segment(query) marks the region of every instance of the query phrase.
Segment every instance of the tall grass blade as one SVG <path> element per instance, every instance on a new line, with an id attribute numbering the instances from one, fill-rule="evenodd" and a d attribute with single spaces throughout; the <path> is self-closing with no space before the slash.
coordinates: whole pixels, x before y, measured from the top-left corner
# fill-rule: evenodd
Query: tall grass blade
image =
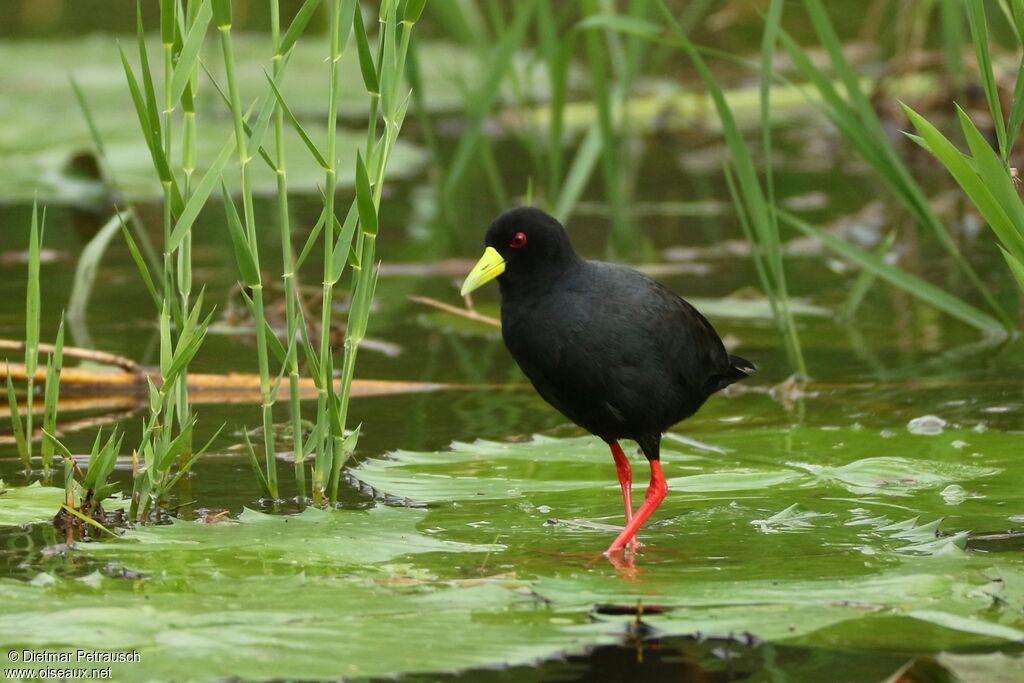
<path id="1" fill-rule="evenodd" d="M 294 17 L 285 34 L 276 48 L 276 56 L 280 57 L 288 53 L 304 31 L 318 8 L 321 0 L 306 0 Z"/>
<path id="2" fill-rule="evenodd" d="M 361 156 L 357 150 L 356 173 L 356 193 L 359 219 L 362 230 L 367 234 L 376 235 L 379 229 L 376 208 L 374 204 L 372 191 L 366 168 Z"/>
<path id="3" fill-rule="evenodd" d="M 60 382 L 60 375 L 63 363 L 64 331 L 64 323 L 63 318 L 59 326 L 53 350 L 48 358 L 44 395 L 44 408 L 43 429 L 50 433 L 55 433 L 56 429 Z M 41 446 L 41 452 L 44 475 L 48 477 L 52 464 L 54 451 L 52 442 L 44 439 Z"/>
<path id="4" fill-rule="evenodd" d="M 222 198 L 226 214 L 226 221 L 233 248 L 238 269 L 244 283 L 250 287 L 260 284 L 261 279 L 258 266 L 254 258 L 243 226 L 233 200 L 226 186 L 222 185 Z"/>
<path id="5" fill-rule="evenodd" d="M 356 12 L 354 19 L 354 31 L 360 68 L 364 84 L 369 95 L 375 96 L 380 94 L 380 89 L 377 71 L 369 45 L 368 39 L 361 12 Z"/>
<path id="6" fill-rule="evenodd" d="M 77 263 L 68 306 L 68 319 L 73 320 L 85 320 L 88 306 L 97 273 L 102 259 L 112 238 L 123 224 L 121 216 L 116 214 L 105 224 L 101 228 L 82 250 Z"/>
<path id="7" fill-rule="evenodd" d="M 123 220 L 122 213 L 118 212 L 117 216 L 121 229 L 122 234 L 124 238 L 130 254 L 141 276 L 146 287 L 159 310 L 162 301 L 149 270 L 146 260 L 141 253 L 129 229 Z"/>
<path id="8" fill-rule="evenodd" d="M 287 117 L 289 121 L 321 168 L 328 170 L 330 166 L 315 144 L 308 135 L 294 114 L 288 106 L 273 79 L 267 74 L 265 74 L 268 81 L 279 106 Z"/>
<path id="9" fill-rule="evenodd" d="M 613 122 L 612 105 L 606 61 L 607 50 L 602 40 L 602 32 L 593 28 L 585 32 L 584 41 L 589 66 L 592 94 L 597 109 L 601 148 L 602 174 L 606 199 L 610 207 L 613 241 L 616 253 L 628 253 L 636 244 L 636 240 L 630 232 L 623 199 L 620 170 L 621 164 L 619 138 Z M 606 27 L 618 30 L 632 30 L 636 27 L 628 17 L 599 17 L 597 0 L 583 0 L 582 7 L 590 26 Z"/>
<path id="10" fill-rule="evenodd" d="M 515 53 L 523 43 L 527 26 L 538 4 L 538 0 L 524 0 L 515 4 L 515 15 L 511 24 L 491 53 L 481 83 L 475 89 L 474 108 L 467 112 L 468 123 L 460 138 L 445 177 L 443 188 L 443 195 L 450 198 L 455 192 L 460 184 L 474 154 L 482 132 L 483 123 L 498 97 L 500 87 Z"/>
<path id="11" fill-rule="evenodd" d="M 19 456 L 27 473 L 31 469 L 31 457 L 21 416 L 13 383 L 11 379 L 10 370 L 8 365 L 6 374 L 7 394 L 12 427 Z"/>
<path id="12" fill-rule="evenodd" d="M 842 318 L 852 321 L 872 286 L 878 277 L 876 272 L 863 268 L 850 290 L 843 305 Z M 887 256 L 891 251 L 896 239 L 896 232 L 891 232 L 882 240 L 874 252 L 874 256 L 884 262 Z"/>
<path id="13" fill-rule="evenodd" d="M 333 253 L 333 272 L 336 283 L 343 271 L 346 260 L 357 269 L 361 267 L 358 255 L 353 247 L 353 238 L 356 234 L 357 220 L 358 214 L 357 201 L 351 205 L 343 225 L 338 225 L 335 217 L 336 227 L 338 231 L 338 236 Z"/>
<path id="14" fill-rule="evenodd" d="M 166 248 L 170 251 L 177 250 L 188 233 L 203 207 L 205 206 L 211 192 L 221 179 L 222 172 L 235 149 L 236 143 L 235 135 L 231 134 L 221 148 L 218 154 L 200 181 L 195 187 L 192 194 L 180 215 L 175 225 Z"/>
<path id="15" fill-rule="evenodd" d="M 40 269 L 41 263 L 40 252 L 41 234 L 45 227 L 45 214 L 40 218 L 37 204 L 34 201 L 31 219 L 28 256 L 28 272 L 26 298 L 26 312 L 25 365 L 27 378 L 25 432 L 27 439 L 27 453 L 30 460 L 33 453 L 33 411 L 35 387 L 34 382 L 34 375 L 37 367 L 40 338 L 41 302 L 40 287 Z"/>
<path id="16" fill-rule="evenodd" d="M 1024 262 L 1018 259 L 1007 251 L 1004 247 L 1000 245 L 999 248 L 1005 259 L 1011 272 L 1021 289 L 1024 290 Z"/>
<path id="17" fill-rule="evenodd" d="M 861 87 L 856 75 L 843 55 L 841 44 L 819 0 L 804 0 L 815 30 L 847 92 L 845 97 L 839 94 L 831 81 L 800 46 L 784 30 L 780 34 L 780 40 L 799 71 L 814 85 L 821 97 L 819 106 L 848 142 L 868 161 L 887 187 L 914 216 L 921 225 L 927 227 L 985 300 L 989 308 L 1007 329 L 1012 329 L 1013 323 L 954 241 L 945 226 L 933 212 L 926 196 L 888 142 L 887 134 Z"/>
<path id="18" fill-rule="evenodd" d="M 1006 133 L 1003 115 L 990 52 L 987 21 L 983 1 L 979 0 L 966 2 L 967 11 L 980 77 L 992 117 L 1000 153 L 1003 158 L 1008 158 L 1008 151 Z"/>
<path id="19" fill-rule="evenodd" d="M 799 377 L 807 378 L 807 370 L 793 317 L 788 307 L 788 294 L 778 227 L 772 215 L 772 209 L 758 179 L 756 168 L 743 136 L 721 88 L 696 48 L 679 26 L 663 1 L 659 0 L 661 11 L 673 28 L 673 37 L 694 64 L 711 97 L 719 117 L 735 172 L 737 194 L 742 200 L 740 211 L 746 211 L 750 233 L 754 236 L 758 251 L 763 253 L 763 277 L 768 296 L 774 301 L 773 308 L 776 312 L 776 321 L 785 340 L 790 361 Z M 772 50 L 781 17 L 781 1 L 775 0 L 770 8 L 763 51 Z M 762 108 L 761 115 L 764 120 L 768 103 L 762 84 L 761 102 Z M 763 55 L 762 62 L 770 64 L 771 58 Z M 770 150 L 770 141 L 762 142 L 766 150 Z M 762 72 L 762 79 L 768 79 L 770 74 Z M 762 134 L 769 135 L 770 126 Z"/>
<path id="20" fill-rule="evenodd" d="M 995 233 L 1013 255 L 1018 258 L 1024 257 L 1024 241 L 1011 220 L 993 194 L 992 189 L 983 182 L 969 161 L 929 122 L 904 104 L 904 111 L 927 144 L 929 151 L 939 159 L 976 206 Z"/>
<path id="21" fill-rule="evenodd" d="M 33 203 L 29 238 L 28 255 L 28 270 L 26 300 L 26 318 L 25 361 L 26 373 L 30 378 L 36 369 L 40 339 L 41 298 L 40 292 L 41 236 L 44 227 L 40 219 L 37 204 Z"/>
<path id="22" fill-rule="evenodd" d="M 185 37 L 175 65 L 170 90 L 170 101 L 177 103 L 181 100 L 192 78 L 212 14 L 210 6 L 210 0 L 198 0 L 199 9 Z M 193 0 L 190 5 L 197 1 Z"/>
<path id="23" fill-rule="evenodd" d="M 787 212 L 779 211 L 779 217 L 786 223 L 806 235 L 820 241 L 828 248 L 862 268 L 871 271 L 881 278 L 940 310 L 988 334 L 1005 334 L 1002 323 L 946 291 L 932 284 L 887 263 L 877 255 L 859 249 L 827 232 L 817 228 Z"/>

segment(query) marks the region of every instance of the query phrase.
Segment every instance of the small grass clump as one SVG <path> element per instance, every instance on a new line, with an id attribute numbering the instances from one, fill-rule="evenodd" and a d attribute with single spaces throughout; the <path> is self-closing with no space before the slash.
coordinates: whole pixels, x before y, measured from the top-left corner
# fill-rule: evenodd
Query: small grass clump
<path id="1" fill-rule="evenodd" d="M 976 2 L 966 5 L 981 81 L 986 97 L 996 138 L 995 149 L 962 107 L 956 106 L 957 119 L 970 153 L 966 156 L 926 118 L 906 105 L 902 106 L 918 134 L 909 136 L 939 160 L 987 222 L 996 237 L 1000 251 L 1019 286 L 1024 290 L 1024 206 L 1017 188 L 1018 177 L 1010 162 L 1014 144 L 1024 123 L 1024 56 L 1020 62 L 1008 117 L 1004 117 L 990 52 L 988 21 L 983 3 Z M 1024 0 L 1014 0 L 1011 4 L 1010 27 L 1019 45 L 1024 46 Z"/>

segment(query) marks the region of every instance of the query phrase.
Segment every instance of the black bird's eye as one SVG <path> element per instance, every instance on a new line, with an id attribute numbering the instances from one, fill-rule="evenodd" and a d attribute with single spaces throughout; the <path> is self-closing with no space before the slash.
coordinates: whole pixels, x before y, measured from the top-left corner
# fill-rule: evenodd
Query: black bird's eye
<path id="1" fill-rule="evenodd" d="M 518 249 L 526 245 L 527 241 L 527 237 L 525 233 L 519 230 L 513 237 L 509 244 L 513 249 Z"/>

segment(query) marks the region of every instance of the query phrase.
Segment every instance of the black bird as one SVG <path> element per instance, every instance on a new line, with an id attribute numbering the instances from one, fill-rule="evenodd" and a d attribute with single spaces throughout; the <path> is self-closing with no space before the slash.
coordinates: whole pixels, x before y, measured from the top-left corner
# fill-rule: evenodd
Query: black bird
<path id="1" fill-rule="evenodd" d="M 536 208 L 515 208 L 500 215 L 487 230 L 484 254 L 468 275 L 461 290 L 463 296 L 496 277 L 500 286 L 502 333 L 507 348 L 541 396 L 572 421 L 608 443 L 615 461 L 625 506 L 626 526 L 604 554 L 620 553 L 627 545 L 637 550 L 636 533 L 665 498 L 668 488 L 659 462 L 661 436 L 668 428 L 695 413 L 710 395 L 754 373 L 756 366 L 742 358 L 728 354 L 714 328 L 695 308 L 668 289 L 636 270 L 605 262 L 585 260 L 576 253 L 563 226 L 557 220 Z M 633 514 L 631 496 L 632 475 L 629 462 L 618 443 L 620 439 L 635 440 L 651 465 L 651 479 L 644 504 Z"/>

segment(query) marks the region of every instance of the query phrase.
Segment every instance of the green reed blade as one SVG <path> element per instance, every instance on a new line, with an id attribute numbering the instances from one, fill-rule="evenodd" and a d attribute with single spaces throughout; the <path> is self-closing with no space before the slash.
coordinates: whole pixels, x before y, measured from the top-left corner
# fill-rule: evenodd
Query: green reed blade
<path id="1" fill-rule="evenodd" d="M 1009 160 L 1015 142 L 1020 133 L 1022 125 L 1024 125 L 1024 56 L 1019 63 L 1011 105 L 1009 119 L 1007 126 L 1007 147 L 1005 160 Z"/>
<path id="2" fill-rule="evenodd" d="M 817 7 L 814 23 L 818 34 L 833 60 L 833 68 L 842 75 L 842 79 L 854 104 L 849 106 L 822 71 L 816 66 L 805 51 L 784 30 L 780 34 L 780 40 L 800 72 L 815 86 L 822 98 L 821 103 L 816 103 L 840 131 L 845 139 L 868 161 L 887 187 L 913 214 L 919 223 L 927 227 L 985 300 L 992 313 L 1009 329 L 1015 325 L 955 242 L 946 227 L 934 213 L 925 194 L 891 146 L 881 123 L 861 89 L 853 72 L 843 57 L 840 46 L 826 14 L 815 0 L 805 0 L 809 7 Z"/>
<path id="3" fill-rule="evenodd" d="M 993 195 L 991 190 L 982 180 L 971 165 L 951 143 L 931 123 L 903 104 L 906 114 L 928 145 L 929 150 L 939 159 L 976 206 L 998 237 L 1011 251 L 1015 256 L 1020 257 L 1024 252 L 1018 253 L 1020 238 L 1013 223 Z"/>
<path id="4" fill-rule="evenodd" d="M 261 464 L 250 439 L 247 428 L 243 427 L 243 435 L 246 446 L 246 450 L 253 473 L 263 496 L 267 498 L 273 498 L 268 481 Z"/>
<path id="5" fill-rule="evenodd" d="M 987 21 L 983 2 L 979 0 L 966 3 L 968 16 L 980 77 L 993 121 L 1000 153 L 1003 158 L 1008 158 L 1008 151 L 1005 126 L 998 89 L 993 68 L 989 45 Z"/>
<path id="6" fill-rule="evenodd" d="M 321 387 L 322 375 L 319 363 L 319 354 L 313 347 L 308 323 L 306 320 L 303 308 L 300 306 L 295 309 L 298 317 L 298 328 L 306 362 L 310 367 L 310 373 L 314 382 L 318 389 Z"/>
<path id="7" fill-rule="evenodd" d="M 1018 259 L 1007 251 L 1002 245 L 999 245 L 1000 250 L 1020 288 L 1024 291 L 1024 261 Z"/>
<path id="8" fill-rule="evenodd" d="M 6 371 L 7 396 L 10 410 L 10 416 L 17 449 L 20 458 L 26 471 L 31 470 L 31 457 L 29 449 L 13 383 L 11 379 L 9 365 L 6 365 Z"/>
<path id="9" fill-rule="evenodd" d="M 28 271 L 26 301 L 26 322 L 25 361 L 26 374 L 30 377 L 34 374 L 37 364 L 40 333 L 41 300 L 40 291 L 40 266 L 41 262 L 40 251 L 41 233 L 43 229 L 39 215 L 37 205 L 34 201 L 33 206 L 30 228 L 28 254 Z"/>
<path id="10" fill-rule="evenodd" d="M 145 34 L 142 19 L 141 0 L 137 0 L 136 7 L 136 25 L 137 41 L 146 114 L 151 136 L 156 147 L 162 148 L 162 133 L 159 110 L 145 40 Z"/>
<path id="11" fill-rule="evenodd" d="M 268 90 L 259 108 L 259 113 L 256 126 L 263 126 L 257 137 L 257 131 L 250 127 L 247 121 L 243 120 L 243 130 L 249 137 L 248 149 L 257 148 L 256 139 L 262 141 L 269 123 L 270 115 L 273 111 L 275 99 L 271 97 L 272 93 Z M 229 95 L 223 89 L 203 62 L 200 64 L 214 88 L 230 112 L 232 107 Z M 270 170 L 276 172 L 277 166 L 262 143 L 258 148 L 258 153 Z M 290 54 L 284 57 L 277 79 L 280 80 L 283 69 L 290 58 Z M 265 114 L 269 109 L 269 113 Z"/>
<path id="12" fill-rule="evenodd" d="M 164 152 L 159 134 L 154 135 L 149 109 L 123 48 L 119 47 L 122 63 L 133 104 L 137 114 L 144 139 L 150 152 L 156 170 L 161 183 L 170 183 L 172 194 L 172 211 L 179 214 L 184 205 L 176 180 L 171 172 L 166 156 Z"/>
<path id="13" fill-rule="evenodd" d="M 358 211 L 361 228 L 366 234 L 376 235 L 379 228 L 377 214 L 373 199 L 373 194 L 366 168 L 361 155 L 357 149 L 356 172 L 356 192 Z"/>
<path id="14" fill-rule="evenodd" d="M 305 262 L 309 254 L 315 245 L 324 226 L 326 214 L 326 207 L 321 212 L 308 237 L 299 255 L 296 260 L 296 270 L 300 269 Z M 334 220 L 337 224 L 336 216 Z"/>
<path id="15" fill-rule="evenodd" d="M 251 246 L 248 241 L 241 220 L 229 191 L 222 181 L 222 198 L 226 215 L 226 221 L 238 269 L 244 283 L 250 287 L 260 284 L 261 278 L 258 266 L 252 253 Z"/>
<path id="16" fill-rule="evenodd" d="M 193 193 L 180 215 L 171 233 L 170 238 L 165 248 L 171 251 L 176 251 L 191 229 L 194 222 L 205 205 L 211 192 L 221 179 L 222 172 L 234 152 L 236 141 L 233 132 L 225 142 L 200 181 L 193 189 Z"/>
<path id="17" fill-rule="evenodd" d="M 100 530 L 111 536 L 116 538 L 118 534 L 116 534 L 98 521 L 65 504 L 61 504 L 61 509 L 68 514 L 91 526 Z"/>
<path id="18" fill-rule="evenodd" d="M 157 290 L 153 279 L 151 275 L 145 259 L 141 253 L 127 226 L 124 222 L 122 214 L 119 211 L 116 216 L 119 222 L 122 234 L 124 238 L 130 254 L 142 278 L 145 285 L 158 309 L 160 308 L 162 300 Z"/>
<path id="19" fill-rule="evenodd" d="M 390 76 L 399 74 L 398 61 L 396 7 L 392 3 L 389 8 L 382 8 L 381 12 L 384 17 L 384 29 L 379 38 L 383 45 L 382 59 L 379 65 L 379 71 L 382 77 L 381 98 L 381 105 L 385 116 L 394 110 L 397 84 L 398 79 Z"/>
<path id="20" fill-rule="evenodd" d="M 232 9 L 230 0 L 212 0 L 212 12 L 215 25 L 222 30 L 231 28 L 231 23 Z"/>
<path id="21" fill-rule="evenodd" d="M 116 215 L 103 225 L 82 250 L 77 263 L 68 304 L 68 318 L 72 320 L 84 320 L 87 313 L 87 308 L 100 264 L 111 240 L 122 224 L 119 215 Z"/>
<path id="22" fill-rule="evenodd" d="M 819 240 L 828 248 L 864 269 L 870 270 L 883 279 L 940 310 L 986 333 L 1005 334 L 1002 324 L 997 320 L 946 291 L 920 278 L 887 263 L 876 255 L 853 246 L 828 232 L 815 227 L 791 214 L 779 210 L 779 216 L 784 222 L 808 236 Z"/>
<path id="23" fill-rule="evenodd" d="M 173 489 L 182 478 L 189 473 L 201 456 L 205 453 L 218 437 L 224 428 L 223 424 L 218 429 L 203 446 L 179 467 L 175 475 L 167 481 L 166 485 L 162 488 L 166 491 Z"/>
<path id="24" fill-rule="evenodd" d="M 189 3 L 190 7 L 197 4 L 199 8 L 183 42 L 174 70 L 171 86 L 170 99 L 176 103 L 181 100 L 192 78 L 207 31 L 212 14 L 209 0 L 197 0 Z"/>
<path id="25" fill-rule="evenodd" d="M 426 0 L 407 0 L 405 11 L 402 18 L 402 23 L 406 24 L 407 27 L 411 29 L 414 24 L 419 21 L 426 4 Z"/>
<path id="26" fill-rule="evenodd" d="M 52 431 L 44 427 L 42 431 L 43 443 L 49 443 L 51 449 L 60 454 L 64 458 L 73 462 L 74 458 L 70 450 L 56 437 Z M 97 442 L 102 436 L 99 432 L 96 437 Z M 87 481 L 89 476 L 87 472 Z M 90 466 L 89 472 L 92 471 Z M 95 445 L 94 450 L 95 453 Z"/>
<path id="27" fill-rule="evenodd" d="M 1007 243 L 1013 252 L 1019 252 L 1018 256 L 1024 255 L 1024 207 L 1012 177 L 1009 171 L 967 114 L 957 105 L 957 114 L 966 139 L 973 156 L 975 171 L 1003 210 L 1012 226 L 1011 241 Z"/>
<path id="28" fill-rule="evenodd" d="M 850 288 L 842 309 L 841 317 L 847 320 L 852 320 L 863 302 L 867 294 L 878 278 L 877 273 L 863 268 L 854 283 Z M 873 252 L 874 256 L 884 262 L 887 256 L 891 251 L 896 239 L 896 233 L 890 231 Z"/>
<path id="29" fill-rule="evenodd" d="M 69 81 L 74 95 L 85 120 L 92 140 L 98 155 L 102 158 L 106 159 L 106 150 L 97 126 L 93 112 L 86 99 L 83 92 L 74 76 L 69 75 Z"/>
<path id="30" fill-rule="evenodd" d="M 51 433 L 56 433 L 60 380 L 60 375 L 63 364 L 64 330 L 64 322 L 62 314 L 53 350 L 50 355 L 47 364 L 44 394 L 44 407 L 43 428 Z M 52 465 L 53 455 L 53 443 L 44 440 L 41 447 L 41 451 L 44 473 L 48 474 Z"/>
<path id="31" fill-rule="evenodd" d="M 473 109 L 467 112 L 468 123 L 460 138 L 447 172 L 443 186 L 443 196 L 451 197 L 459 186 L 473 156 L 480 138 L 484 121 L 494 105 L 500 92 L 500 86 L 508 69 L 513 62 L 513 56 L 523 43 L 528 22 L 538 4 L 538 0 L 526 0 L 515 4 L 515 15 L 511 24 L 489 56 L 489 60 L 481 83 L 476 89 L 477 95 Z"/>
<path id="32" fill-rule="evenodd" d="M 285 101 L 273 79 L 267 74 L 265 74 L 275 97 L 279 105 L 293 127 L 317 162 L 324 170 L 328 170 L 330 166 L 306 132 Z"/>
<path id="33" fill-rule="evenodd" d="M 358 0 L 341 0 L 337 25 L 338 29 L 337 40 L 337 48 L 336 52 L 338 57 L 345 51 L 354 22 L 354 16 L 359 5 Z"/>
<path id="34" fill-rule="evenodd" d="M 158 454 L 157 463 L 157 468 L 162 471 L 169 470 L 179 455 L 186 450 L 190 443 L 191 434 L 195 425 L 195 417 L 173 438 L 166 450 Z"/>
<path id="35" fill-rule="evenodd" d="M 175 381 L 178 380 L 182 372 L 192 361 L 202 344 L 210 318 L 208 317 L 202 326 L 201 332 L 195 336 L 189 339 L 188 343 L 184 345 L 179 344 L 179 348 L 177 348 L 165 379 L 164 384 L 161 388 L 161 393 L 166 397 L 169 395 L 168 390 L 172 388 Z"/>
<path id="36" fill-rule="evenodd" d="M 377 72 L 370 49 L 366 32 L 360 12 L 356 12 L 354 19 L 354 31 L 360 68 L 364 84 L 368 93 L 372 96 L 380 94 L 380 89 Z"/>
<path id="37" fill-rule="evenodd" d="M 598 128 L 601 139 L 601 165 L 605 196 L 611 212 L 612 242 L 617 253 L 626 253 L 636 242 L 630 234 L 619 173 L 621 158 L 618 134 L 613 122 L 612 106 L 609 77 L 607 71 L 607 48 L 604 42 L 602 31 L 592 29 L 585 32 L 584 42 L 588 63 L 592 96 L 596 104 Z M 597 19 L 598 10 L 597 0 L 583 0 L 582 7 L 587 18 Z M 611 29 L 617 30 L 614 22 L 607 23 Z M 632 25 L 626 20 L 626 26 Z"/>
<path id="38" fill-rule="evenodd" d="M 320 4 L 320 0 L 305 0 L 305 1 L 293 19 L 276 50 L 276 55 L 281 56 L 289 52 L 295 43 L 304 31 Z"/>
<path id="39" fill-rule="evenodd" d="M 358 270 L 360 261 L 353 246 L 353 238 L 356 232 L 358 212 L 357 207 L 357 202 L 353 202 L 348 211 L 344 224 L 339 225 L 335 217 L 335 222 L 338 235 L 333 252 L 333 271 L 336 283 L 343 272 L 346 261 L 352 264 L 354 268 Z"/>
<path id="40" fill-rule="evenodd" d="M 176 24 L 176 13 L 177 3 L 173 0 L 159 0 L 160 12 L 160 19 L 161 41 L 163 45 L 169 46 L 173 46 L 175 42 Z"/>
<path id="41" fill-rule="evenodd" d="M 268 349 L 272 352 L 279 362 L 284 363 L 287 359 L 287 353 L 276 333 L 268 321 L 264 321 L 267 337 Z M 250 296 L 243 290 L 240 293 L 245 304 L 251 316 L 256 319 L 256 311 L 255 304 Z"/>

